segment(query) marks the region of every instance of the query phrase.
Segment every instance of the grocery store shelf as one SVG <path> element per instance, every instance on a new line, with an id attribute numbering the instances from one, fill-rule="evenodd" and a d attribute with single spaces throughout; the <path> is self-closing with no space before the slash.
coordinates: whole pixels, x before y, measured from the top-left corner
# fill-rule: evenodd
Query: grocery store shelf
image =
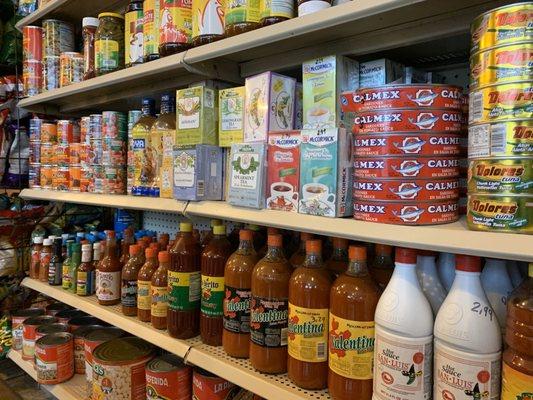
<path id="1" fill-rule="evenodd" d="M 140 321 L 135 317 L 128 317 L 122 314 L 120 305 L 108 306 L 103 306 L 98 303 L 95 296 L 82 297 L 63 290 L 60 286 L 51 286 L 46 283 L 26 277 L 22 282 L 23 286 L 30 288 L 64 303 L 81 310 L 123 330 L 131 334 L 139 337 L 163 349 L 173 353 L 181 357 L 185 356 L 191 346 L 188 342 L 172 338 L 167 334 L 166 330 L 158 330 L 152 327 L 150 323 L 145 323 Z"/>
<path id="2" fill-rule="evenodd" d="M 480 256 L 527 261 L 533 261 L 533 238 L 529 235 L 510 234 L 472 231 L 468 230 L 464 218 L 457 222 L 449 224 L 429 226 L 411 226 L 389 225 L 359 221 L 348 218 L 330 218 L 268 210 L 258 210 L 232 206 L 224 202 L 191 202 L 186 206 L 185 215 L 190 218 L 199 217 L 219 218 L 232 221 L 249 223 L 314 233 L 322 235 L 342 237 L 349 239 L 422 249 Z"/>
<path id="3" fill-rule="evenodd" d="M 61 192 L 49 190 L 31 189 L 23 189 L 19 197 L 30 200 L 39 200 L 65 202 L 105 207 L 114 207 L 118 208 L 168 212 L 183 213 L 187 202 L 181 202 L 173 199 L 153 198 L 147 197 L 120 195 L 105 195 L 88 193 L 70 192 Z"/>
<path id="4" fill-rule="evenodd" d="M 84 400 L 87 398 L 86 391 L 86 386 L 85 375 L 76 374 L 69 380 L 60 384 L 54 385 L 42 385 L 40 386 L 60 400 Z M 37 376 L 33 363 L 22 359 L 21 353 L 14 350 L 10 350 L 7 356 L 20 367 L 29 375 L 36 380 Z"/>

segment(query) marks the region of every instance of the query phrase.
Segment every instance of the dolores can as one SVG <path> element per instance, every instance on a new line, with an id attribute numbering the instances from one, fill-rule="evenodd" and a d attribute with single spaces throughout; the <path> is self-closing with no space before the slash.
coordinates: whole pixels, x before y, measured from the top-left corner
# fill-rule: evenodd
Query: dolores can
<path id="1" fill-rule="evenodd" d="M 240 388 L 234 384 L 224 379 L 214 375 L 200 368 L 195 368 L 193 372 L 193 384 L 192 386 L 193 394 L 192 398 L 196 400 L 228 400 L 233 398 Z"/>
<path id="2" fill-rule="evenodd" d="M 514 233 L 533 234 L 533 196 L 506 195 L 469 194 L 468 199 L 467 222 L 469 229 L 473 230 Z"/>
<path id="3" fill-rule="evenodd" d="M 152 359 L 146 366 L 146 392 L 148 399 L 191 400 L 192 390 L 192 368 L 184 365 L 182 360 L 178 357 L 172 354 L 168 354 Z"/>
<path id="4" fill-rule="evenodd" d="M 73 336 L 69 333 L 64 332 L 48 334 L 37 340 L 35 344 L 35 363 L 37 375 L 37 383 L 54 385 L 65 381 L 71 378 L 74 374 L 74 361 Z"/>
<path id="5" fill-rule="evenodd" d="M 25 319 L 23 323 L 22 344 L 22 358 L 26 360 L 34 360 L 34 352 L 36 335 L 36 331 L 39 326 L 58 322 L 58 319 L 55 317 L 44 315 L 32 317 Z"/>
<path id="6" fill-rule="evenodd" d="M 526 120 L 514 120 L 496 123 L 477 124 L 469 126 L 468 155 L 471 158 L 477 158 L 497 156 L 533 156 L 533 118 Z"/>
<path id="7" fill-rule="evenodd" d="M 357 199 L 366 200 L 393 201 L 413 200 L 420 201 L 430 201 L 451 200 L 459 198 L 459 180 L 455 178 L 449 179 L 355 179 L 353 186 L 353 197 Z"/>
<path id="8" fill-rule="evenodd" d="M 356 158 L 354 161 L 354 178 L 403 178 L 407 177 L 416 178 L 449 178 L 459 176 L 459 159 L 452 157 L 384 157 L 379 158 Z"/>
<path id="9" fill-rule="evenodd" d="M 22 339 L 23 331 L 23 322 L 27 319 L 31 317 L 41 316 L 45 314 L 45 310 L 41 308 L 30 308 L 28 309 L 19 310 L 13 312 L 11 317 L 12 331 L 12 349 L 17 350 L 21 350 L 22 346 L 23 338 Z"/>
<path id="10" fill-rule="evenodd" d="M 533 195 L 533 158 L 524 158 L 516 157 L 504 159 L 495 158 L 483 160 L 471 160 L 468 171 L 468 189 L 470 193 L 474 192 L 491 194 L 524 194 Z"/>

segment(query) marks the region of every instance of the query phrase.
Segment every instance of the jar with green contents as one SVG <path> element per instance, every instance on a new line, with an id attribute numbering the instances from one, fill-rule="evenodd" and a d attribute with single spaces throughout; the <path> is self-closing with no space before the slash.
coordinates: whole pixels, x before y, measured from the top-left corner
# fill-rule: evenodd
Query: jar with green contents
<path id="1" fill-rule="evenodd" d="M 99 14 L 99 25 L 96 32 L 95 43 L 95 72 L 97 76 L 116 71 L 124 68 L 124 17 L 116 13 L 105 12 Z"/>
<path id="2" fill-rule="evenodd" d="M 225 17 L 225 36 L 232 36 L 259 28 L 260 14 L 260 0 L 229 0 L 226 2 Z"/>
<path id="3" fill-rule="evenodd" d="M 294 0 L 260 0 L 260 21 L 262 26 L 266 26 L 281 22 L 289 19 L 293 18 L 295 13 L 294 6 Z"/>

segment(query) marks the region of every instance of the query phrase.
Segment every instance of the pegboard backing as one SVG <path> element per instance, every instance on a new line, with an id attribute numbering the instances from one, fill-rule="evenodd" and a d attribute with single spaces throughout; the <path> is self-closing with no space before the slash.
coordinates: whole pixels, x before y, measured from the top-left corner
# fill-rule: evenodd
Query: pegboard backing
<path id="1" fill-rule="evenodd" d="M 179 230 L 179 223 L 185 221 L 191 221 L 195 229 L 198 229 L 200 232 L 211 229 L 210 224 L 211 219 L 204 217 L 193 217 L 193 219 L 189 219 L 179 214 L 168 212 L 146 211 L 143 214 L 143 229 L 152 230 L 158 233 L 169 233 L 172 239 Z M 234 224 L 230 221 L 222 220 L 226 226 L 228 233 L 232 231 Z"/>

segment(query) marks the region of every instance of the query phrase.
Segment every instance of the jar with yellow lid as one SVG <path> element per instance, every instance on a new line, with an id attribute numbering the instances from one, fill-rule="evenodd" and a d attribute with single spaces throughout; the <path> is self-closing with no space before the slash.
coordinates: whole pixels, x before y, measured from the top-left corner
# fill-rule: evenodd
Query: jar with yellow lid
<path id="1" fill-rule="evenodd" d="M 124 17 L 120 14 L 108 12 L 98 14 L 99 24 L 95 37 L 95 72 L 97 76 L 116 71 L 124 68 Z"/>

